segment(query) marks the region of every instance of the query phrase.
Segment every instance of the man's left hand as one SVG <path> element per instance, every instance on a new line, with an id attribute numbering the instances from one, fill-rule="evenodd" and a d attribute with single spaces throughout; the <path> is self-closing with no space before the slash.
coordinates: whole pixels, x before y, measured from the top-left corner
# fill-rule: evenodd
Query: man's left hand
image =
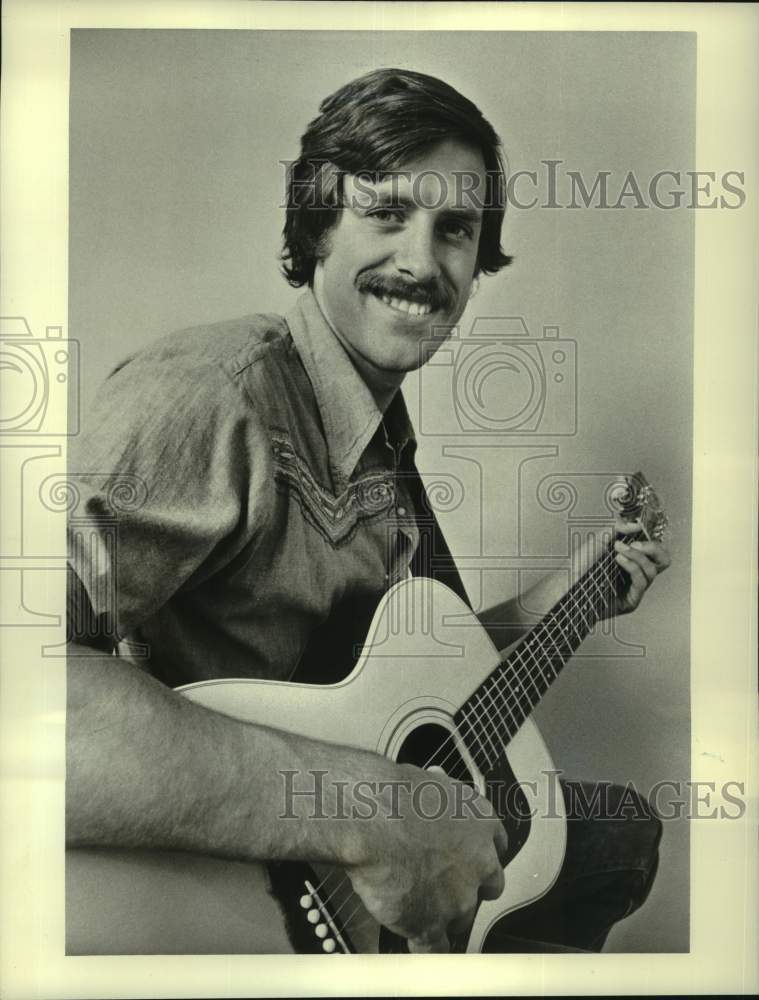
<path id="1" fill-rule="evenodd" d="M 669 551 L 661 542 L 644 540 L 625 541 L 619 538 L 615 543 L 616 559 L 621 568 L 625 570 L 629 577 L 628 586 L 618 598 L 615 604 L 615 611 L 618 615 L 630 613 L 639 605 L 646 591 L 658 575 L 668 568 L 671 563 L 671 557 Z M 616 530 L 622 534 L 633 534 L 641 528 L 637 522 L 620 522 L 616 523 Z"/>

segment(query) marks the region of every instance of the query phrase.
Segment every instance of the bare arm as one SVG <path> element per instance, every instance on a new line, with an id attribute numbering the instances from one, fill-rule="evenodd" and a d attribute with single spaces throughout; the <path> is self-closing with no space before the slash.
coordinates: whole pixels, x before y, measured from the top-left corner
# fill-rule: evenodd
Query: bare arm
<path id="1" fill-rule="evenodd" d="M 497 649 L 503 651 L 519 640 L 563 597 L 567 590 L 591 565 L 595 551 L 589 541 L 576 554 L 573 564 L 573 579 L 568 582 L 565 570 L 548 574 L 521 595 L 480 612 L 478 617 Z M 653 580 L 671 564 L 670 554 L 663 544 L 652 541 L 634 541 L 629 545 L 616 541 L 617 561 L 629 576 L 628 585 L 617 604 L 617 614 L 626 614 L 636 609 Z M 619 521 L 616 530 L 623 534 L 636 530 L 637 524 Z"/>
<path id="2" fill-rule="evenodd" d="M 67 740 L 67 842 L 70 847 L 88 845 L 182 849 L 246 860 L 301 860 L 335 863 L 346 869 L 365 904 L 379 922 L 410 940 L 411 950 L 447 949 L 446 928 L 461 929 L 472 918 L 478 897 L 496 898 L 503 889 L 502 861 L 506 848 L 505 834 L 486 799 L 477 799 L 482 814 L 469 813 L 465 820 L 444 816 L 432 822 L 424 817 L 434 813 L 436 793 L 432 792 L 433 808 L 402 808 L 402 821 L 386 822 L 392 803 L 388 783 L 403 782 L 409 789 L 430 784 L 430 773 L 376 755 L 233 720 L 190 702 L 127 662 L 71 644 L 69 654 Z M 300 797 L 289 803 L 290 816 L 284 818 L 283 769 L 305 775 L 310 768 L 326 771 L 322 813 L 335 815 L 337 788 L 344 790 L 343 812 L 357 802 L 353 795 L 358 779 L 376 784 L 376 814 L 370 818 L 308 820 L 314 803 Z M 441 774 L 438 783 L 451 793 L 454 782 Z M 455 809 L 456 795 L 448 794 L 451 813 Z"/>
<path id="3" fill-rule="evenodd" d="M 191 850 L 244 859 L 304 857 L 313 860 L 352 861 L 351 845 L 333 823 L 304 824 L 279 818 L 285 811 L 281 770 L 326 769 L 334 780 L 348 780 L 350 772 L 376 771 L 391 763 L 362 751 L 348 751 L 268 728 L 241 723 L 190 702 L 124 660 L 69 645 L 67 743 L 67 840 L 70 845 L 144 846 Z M 304 813 L 314 805 L 297 797 L 290 808 Z"/>

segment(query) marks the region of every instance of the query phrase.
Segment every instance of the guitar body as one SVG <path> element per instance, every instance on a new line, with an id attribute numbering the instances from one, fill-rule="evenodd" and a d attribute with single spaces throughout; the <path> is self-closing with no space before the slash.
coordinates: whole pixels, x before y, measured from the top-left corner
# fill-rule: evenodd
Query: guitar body
<path id="1" fill-rule="evenodd" d="M 550 757 L 535 724 L 528 718 L 502 752 L 493 773 L 482 774 L 467 749 L 453 719 L 459 709 L 502 660 L 472 611 L 443 584 L 421 577 L 398 583 L 381 601 L 358 663 L 345 681 L 323 686 L 255 680 L 208 681 L 179 689 L 184 696 L 210 709 L 242 720 L 297 733 L 311 738 L 377 752 L 392 759 L 425 765 L 443 740 L 456 747 L 457 776 L 464 770 L 480 789 L 488 791 L 493 780 L 514 793 L 518 782 L 528 793 L 519 797 L 519 819 L 504 818 L 511 849 L 500 899 L 481 903 L 471 932 L 456 943 L 455 950 L 477 952 L 498 918 L 541 897 L 555 881 L 563 860 L 566 838 L 562 796 Z M 67 851 L 67 954 L 225 953 L 275 953 L 334 949 L 367 952 L 399 950 L 398 939 L 379 929 L 341 873 L 296 864 L 268 865 L 236 862 L 176 852 L 81 849 Z M 438 760 L 450 774 L 450 752 Z"/>

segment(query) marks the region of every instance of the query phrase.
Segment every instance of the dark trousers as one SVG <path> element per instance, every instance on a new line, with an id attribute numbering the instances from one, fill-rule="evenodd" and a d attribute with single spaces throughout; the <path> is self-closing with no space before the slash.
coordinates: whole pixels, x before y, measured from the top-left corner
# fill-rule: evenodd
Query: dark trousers
<path id="1" fill-rule="evenodd" d="M 493 953 L 600 952 L 613 925 L 631 914 L 645 902 L 655 878 L 662 824 L 646 800 L 622 786 L 563 781 L 562 786 L 567 812 L 567 842 L 565 860 L 556 882 L 546 895 L 534 903 L 502 919 L 488 936 L 483 951 Z"/>

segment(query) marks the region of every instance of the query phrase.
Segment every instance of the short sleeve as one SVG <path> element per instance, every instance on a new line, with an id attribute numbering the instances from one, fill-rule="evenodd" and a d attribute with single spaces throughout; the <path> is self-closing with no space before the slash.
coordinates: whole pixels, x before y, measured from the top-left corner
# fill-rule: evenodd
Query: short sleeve
<path id="1" fill-rule="evenodd" d="M 112 616 L 115 634 L 126 636 L 163 606 L 176 592 L 194 586 L 218 571 L 260 538 L 270 518 L 272 490 L 270 443 L 251 402 L 221 365 L 204 359 L 197 365 L 182 359 L 154 359 L 137 357 L 119 368 L 103 384 L 86 419 L 82 433 L 73 441 L 69 454 L 69 479 L 79 499 L 69 519 L 69 556 L 72 567 L 84 585 L 96 616 Z"/>

